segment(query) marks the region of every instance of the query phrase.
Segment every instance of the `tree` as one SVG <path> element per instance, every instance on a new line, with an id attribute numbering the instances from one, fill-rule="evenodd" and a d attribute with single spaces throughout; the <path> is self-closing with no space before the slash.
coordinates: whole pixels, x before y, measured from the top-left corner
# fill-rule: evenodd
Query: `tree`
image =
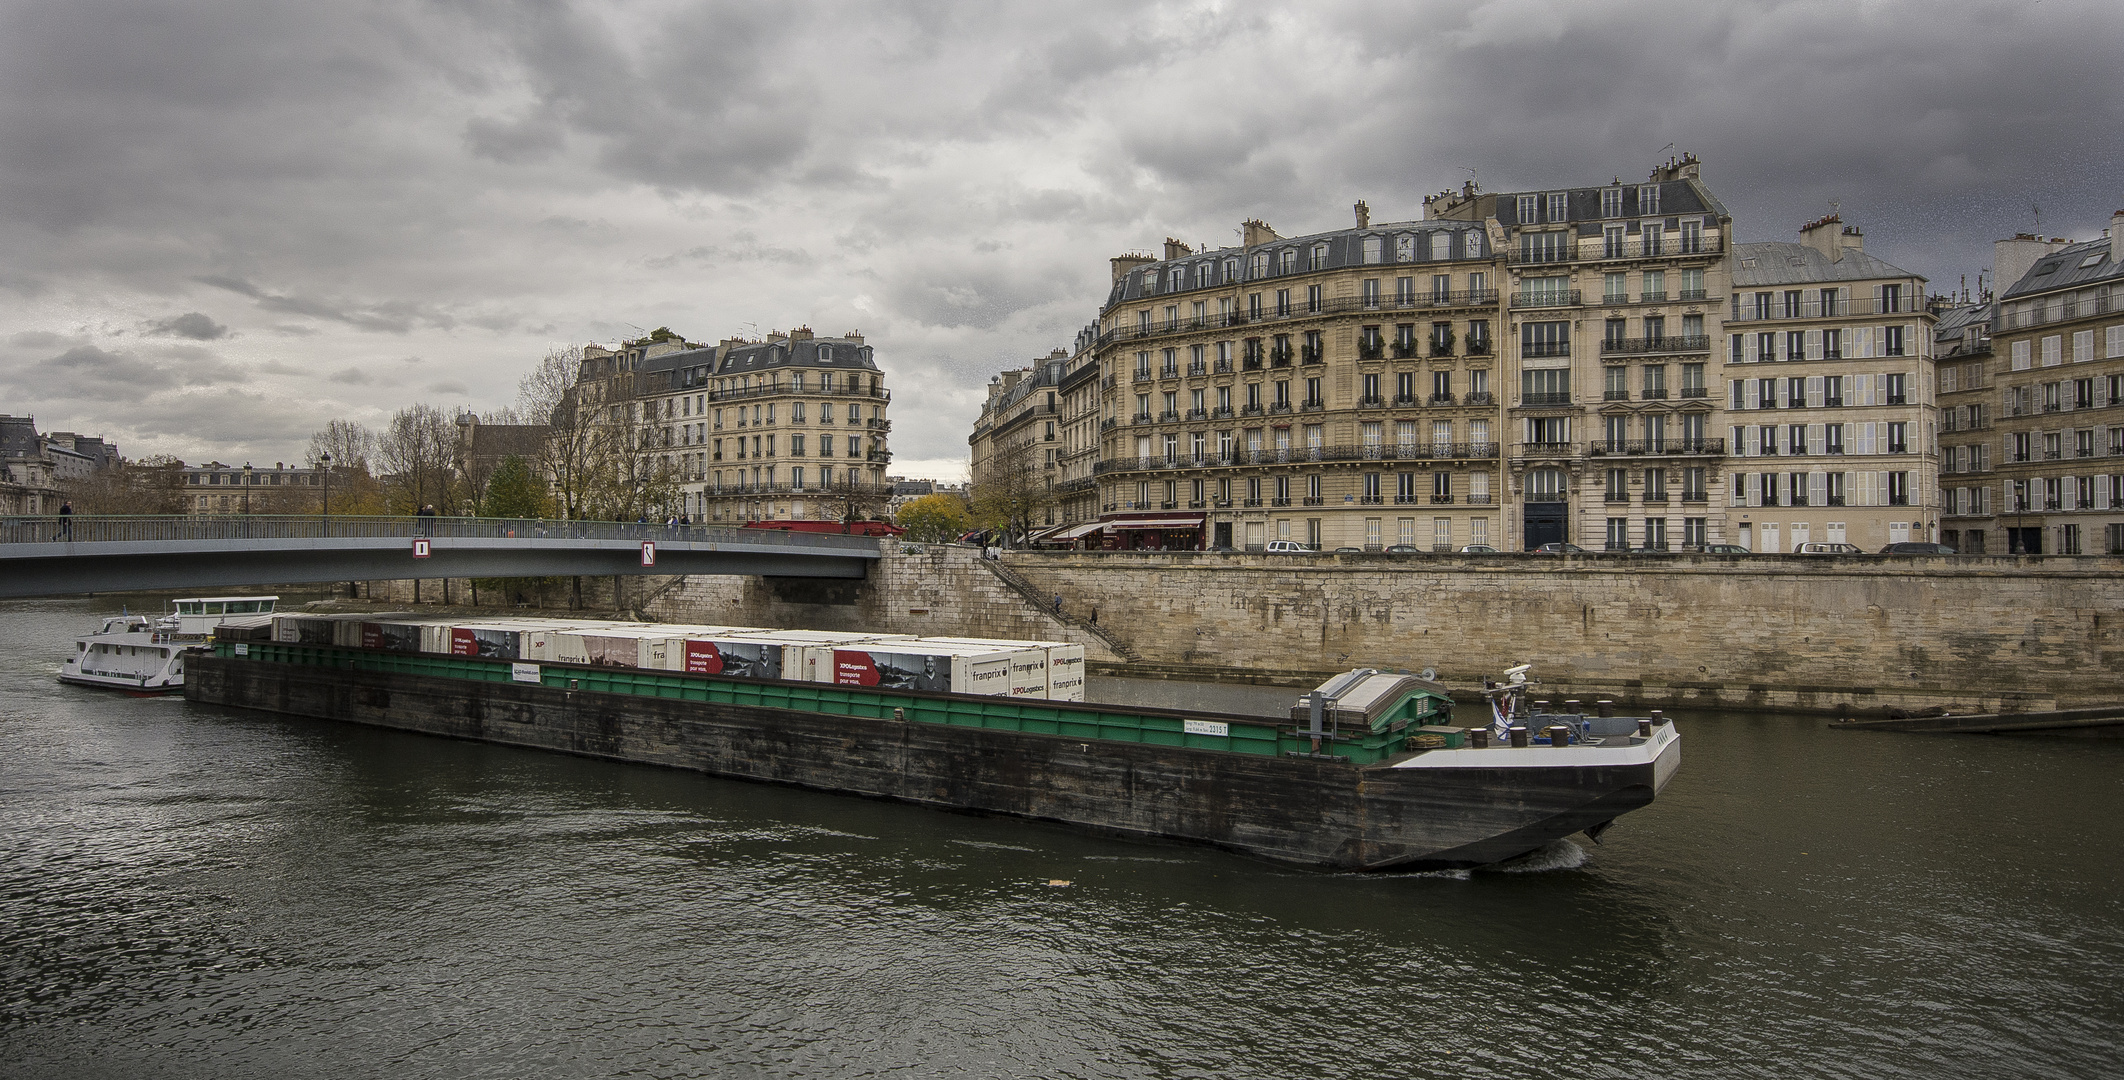
<path id="1" fill-rule="evenodd" d="M 1045 501 L 1046 489 L 1034 444 L 1027 443 L 1014 447 L 998 447 L 991 457 L 974 471 L 972 478 L 972 516 L 974 524 L 984 528 L 1000 530 L 1011 536 L 1022 537 L 1032 530 L 1035 513 Z"/>
<path id="2" fill-rule="evenodd" d="M 549 431 L 535 465 L 550 483 L 562 517 L 573 519 L 585 516 L 595 470 L 600 421 L 606 410 L 609 385 L 605 380 L 581 381 L 582 357 L 580 346 L 550 350 L 519 383 L 518 412 L 536 422 L 548 422 Z"/>
<path id="3" fill-rule="evenodd" d="M 314 433 L 305 459 L 309 468 L 319 468 L 325 454 L 329 452 L 334 468 L 356 469 L 365 474 L 369 473 L 378 457 L 378 440 L 374 433 L 359 423 L 344 419 L 332 419 L 325 428 Z"/>
<path id="4" fill-rule="evenodd" d="M 150 515 L 182 514 L 188 511 L 182 461 L 162 454 L 137 461 L 123 461 L 61 484 L 65 496 L 79 514 Z"/>
<path id="5" fill-rule="evenodd" d="M 515 518 L 536 518 L 548 515 L 550 503 L 544 484 L 536 477 L 529 462 L 520 455 L 509 455 L 503 459 L 489 479 L 480 509 L 482 515 L 490 517 Z"/>
<path id="6" fill-rule="evenodd" d="M 896 523 L 907 530 L 906 537 L 910 541 L 931 543 L 954 540 L 968 531 L 969 516 L 964 502 L 955 495 L 936 493 L 911 500 L 902 506 L 896 516 Z"/>
<path id="7" fill-rule="evenodd" d="M 378 440 L 378 455 L 384 474 L 390 512 L 412 514 L 424 505 L 432 505 L 445 515 L 456 511 L 452 497 L 457 486 L 453 464 L 457 432 L 449 416 L 441 409 L 424 403 L 398 410 Z"/>

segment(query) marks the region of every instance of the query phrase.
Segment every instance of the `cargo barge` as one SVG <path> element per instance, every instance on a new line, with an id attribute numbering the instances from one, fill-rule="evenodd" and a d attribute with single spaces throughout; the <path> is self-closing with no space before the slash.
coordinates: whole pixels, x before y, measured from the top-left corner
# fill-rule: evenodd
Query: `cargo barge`
<path id="1" fill-rule="evenodd" d="M 1548 746 L 1533 743 L 1519 727 L 1492 743 L 1490 728 L 1452 728 L 1445 688 L 1410 676 L 1354 671 L 1280 719 L 829 683 L 724 677 L 696 672 L 431 655 L 329 645 L 222 640 L 191 662 L 185 692 L 189 701 L 664 766 L 949 809 L 1057 822 L 1110 834 L 1203 844 L 1286 863 L 1331 870 L 1383 871 L 1473 868 L 1505 861 L 1584 829 L 1596 835 L 1618 816 L 1649 803 L 1679 765 L 1679 740 L 1671 722 L 1639 723 L 1627 734 L 1581 737 L 1556 726 Z"/>

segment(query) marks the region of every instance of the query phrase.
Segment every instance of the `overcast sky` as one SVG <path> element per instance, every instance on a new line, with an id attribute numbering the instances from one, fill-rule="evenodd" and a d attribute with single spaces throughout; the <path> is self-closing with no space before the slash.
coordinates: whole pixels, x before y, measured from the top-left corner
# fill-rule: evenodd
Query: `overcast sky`
<path id="1" fill-rule="evenodd" d="M 414 2 L 184 3 L 0 0 L 0 412 L 34 413 L 41 427 L 107 435 L 126 452 L 262 464 L 299 458 L 311 432 L 335 416 L 376 424 L 413 401 L 486 409 L 511 402 L 519 375 L 552 346 L 616 339 L 664 324 L 698 341 L 798 326 L 866 334 L 894 391 L 896 472 L 963 476 L 967 435 L 990 374 L 1068 344 L 1107 293 L 1107 257 L 1174 237 L 1221 246 L 1253 215 L 1288 235 L 1346 226 L 1360 196 L 1380 221 L 1420 218 L 1422 197 L 1477 175 L 1490 191 L 1640 179 L 1673 148 L 1696 153 L 1746 240 L 1785 239 L 1836 201 L 1872 251 L 1949 289 L 1988 267 L 1990 240 L 2034 229 L 2088 239 L 2124 204 L 2124 7 L 2113 0 L 1974 3 L 1169 3 Z"/>

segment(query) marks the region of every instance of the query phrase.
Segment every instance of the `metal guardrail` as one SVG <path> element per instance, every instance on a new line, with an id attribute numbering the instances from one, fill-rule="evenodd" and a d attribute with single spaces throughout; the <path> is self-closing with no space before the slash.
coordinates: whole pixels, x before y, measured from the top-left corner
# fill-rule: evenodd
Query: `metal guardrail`
<path id="1" fill-rule="evenodd" d="M 114 516 L 78 515 L 17 515 L 0 518 L 0 545 L 101 542 L 143 543 L 398 538 L 450 538 L 642 541 L 709 543 L 876 553 L 876 539 L 849 535 L 713 526 L 583 520 L 315 515 L 186 516 Z"/>

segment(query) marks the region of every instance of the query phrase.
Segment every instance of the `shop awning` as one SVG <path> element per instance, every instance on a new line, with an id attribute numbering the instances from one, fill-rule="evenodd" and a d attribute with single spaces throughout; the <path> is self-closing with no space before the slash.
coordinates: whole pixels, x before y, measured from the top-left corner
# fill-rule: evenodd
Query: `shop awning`
<path id="1" fill-rule="evenodd" d="M 1104 522 L 1092 522 L 1065 527 L 1042 538 L 1042 542 L 1058 542 L 1075 540 L 1102 530 L 1108 525 Z"/>
<path id="2" fill-rule="evenodd" d="M 1188 515 L 1163 518 L 1109 521 L 1104 524 L 1115 531 L 1144 530 L 1181 530 L 1200 529 L 1204 521 L 1204 515 Z"/>

